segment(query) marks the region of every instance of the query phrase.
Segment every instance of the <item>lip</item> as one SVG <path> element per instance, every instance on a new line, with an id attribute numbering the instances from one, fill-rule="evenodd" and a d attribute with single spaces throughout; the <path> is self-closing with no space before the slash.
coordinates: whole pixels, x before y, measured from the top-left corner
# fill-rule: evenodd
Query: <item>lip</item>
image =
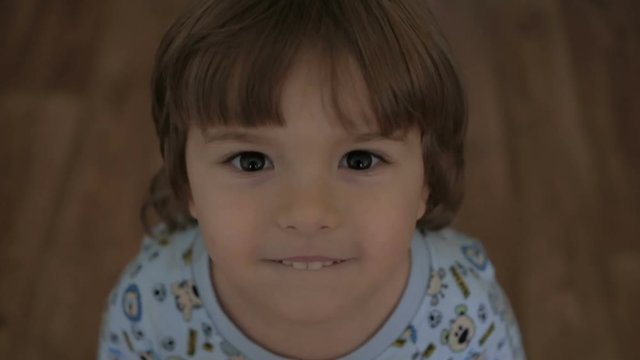
<path id="1" fill-rule="evenodd" d="M 340 261 L 335 262 L 330 266 L 324 266 L 320 269 L 323 271 L 302 271 L 295 269 L 291 265 L 287 266 L 283 266 L 282 262 L 277 260 L 266 260 L 266 262 L 273 265 L 277 267 L 277 269 L 281 269 L 286 271 L 293 270 L 297 273 L 312 274 L 316 274 L 337 271 L 334 269 L 340 269 L 347 265 L 351 263 L 353 259 L 349 258 L 351 259 L 347 259 Z"/>
<path id="2" fill-rule="evenodd" d="M 293 256 L 295 257 L 291 257 L 280 259 L 274 259 L 271 261 L 283 261 L 283 260 L 287 261 L 296 262 L 314 262 L 335 261 L 340 261 L 345 260 L 347 259 L 328 258 L 330 257 L 320 256 Z"/>

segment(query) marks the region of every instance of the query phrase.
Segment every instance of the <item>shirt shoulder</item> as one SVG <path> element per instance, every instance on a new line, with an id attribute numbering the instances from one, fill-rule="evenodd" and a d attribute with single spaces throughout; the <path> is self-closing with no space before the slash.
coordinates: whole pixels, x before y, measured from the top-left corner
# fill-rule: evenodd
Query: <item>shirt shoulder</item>
<path id="1" fill-rule="evenodd" d="M 154 359 L 161 350 L 172 352 L 180 347 L 188 347 L 187 341 L 182 339 L 189 337 L 189 328 L 208 328 L 211 332 L 211 325 L 201 323 L 193 313 L 202 306 L 193 278 L 191 267 L 193 256 L 194 229 L 190 229 L 169 234 L 165 230 L 164 224 L 154 227 L 155 238 L 145 235 L 139 251 L 120 274 L 108 297 L 103 314 L 98 353 L 98 359 Z M 188 354 L 188 348 L 183 353 Z"/>
<path id="2" fill-rule="evenodd" d="M 444 269 L 454 274 L 464 275 L 462 276 L 472 275 L 479 280 L 495 281 L 496 276 L 494 267 L 489 258 L 484 247 L 480 241 L 456 230 L 448 228 L 438 231 L 428 231 L 425 237 L 425 241 L 431 255 L 432 267 L 439 269 Z M 465 290 L 462 295 L 468 296 L 468 292 Z"/>
<path id="3" fill-rule="evenodd" d="M 438 231 L 427 231 L 424 238 L 429 253 L 431 266 L 427 289 L 423 303 L 414 321 L 406 334 L 414 338 L 422 358 L 441 359 L 525 359 L 518 326 L 508 299 L 497 280 L 495 270 L 481 242 L 474 238 L 450 228 Z"/>

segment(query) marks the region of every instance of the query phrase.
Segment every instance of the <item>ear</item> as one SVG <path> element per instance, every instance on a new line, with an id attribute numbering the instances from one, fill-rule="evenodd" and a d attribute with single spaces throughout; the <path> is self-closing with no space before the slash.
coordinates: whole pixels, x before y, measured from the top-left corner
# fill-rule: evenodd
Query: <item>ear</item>
<path id="1" fill-rule="evenodd" d="M 429 193 L 429 189 L 427 184 L 425 184 L 422 190 L 419 200 L 418 210 L 417 214 L 416 221 L 418 220 L 425 215 Z"/>

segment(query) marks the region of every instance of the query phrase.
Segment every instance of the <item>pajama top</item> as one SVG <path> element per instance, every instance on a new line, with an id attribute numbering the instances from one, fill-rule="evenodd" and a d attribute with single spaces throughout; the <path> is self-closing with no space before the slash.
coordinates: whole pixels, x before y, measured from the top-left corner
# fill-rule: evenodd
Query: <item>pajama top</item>
<path id="1" fill-rule="evenodd" d="M 495 271 L 480 242 L 451 228 L 438 231 L 427 231 L 425 235 L 416 229 L 411 240 L 411 261 L 409 278 L 397 305 L 385 322 L 368 341 L 339 360 L 415 360 L 420 359 L 465 360 L 525 360 L 519 329 L 508 299 L 496 280 Z M 225 314 L 218 301 L 211 279 L 211 263 L 197 225 L 189 229 L 167 234 L 157 240 L 145 235 L 140 251 L 121 274 L 106 302 L 98 345 L 98 360 L 146 359 L 158 360 L 283 360 L 287 358 L 274 353 L 254 342 Z M 154 231 L 162 233 L 166 227 L 160 223 Z"/>

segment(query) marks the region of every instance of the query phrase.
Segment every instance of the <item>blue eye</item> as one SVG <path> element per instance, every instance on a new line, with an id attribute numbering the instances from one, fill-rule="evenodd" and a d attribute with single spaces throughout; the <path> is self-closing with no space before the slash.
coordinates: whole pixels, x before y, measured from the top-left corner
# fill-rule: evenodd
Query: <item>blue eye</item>
<path id="1" fill-rule="evenodd" d="M 227 164 L 231 163 L 234 167 L 242 172 L 257 172 L 261 170 L 265 167 L 265 159 L 269 159 L 262 153 L 254 151 L 237 152 L 222 162 L 222 164 Z M 365 150 L 356 150 L 348 153 L 345 158 L 348 166 L 359 172 L 366 172 L 375 168 L 376 161 L 370 158 L 376 158 L 384 164 L 390 163 L 385 158 L 372 152 Z"/>

